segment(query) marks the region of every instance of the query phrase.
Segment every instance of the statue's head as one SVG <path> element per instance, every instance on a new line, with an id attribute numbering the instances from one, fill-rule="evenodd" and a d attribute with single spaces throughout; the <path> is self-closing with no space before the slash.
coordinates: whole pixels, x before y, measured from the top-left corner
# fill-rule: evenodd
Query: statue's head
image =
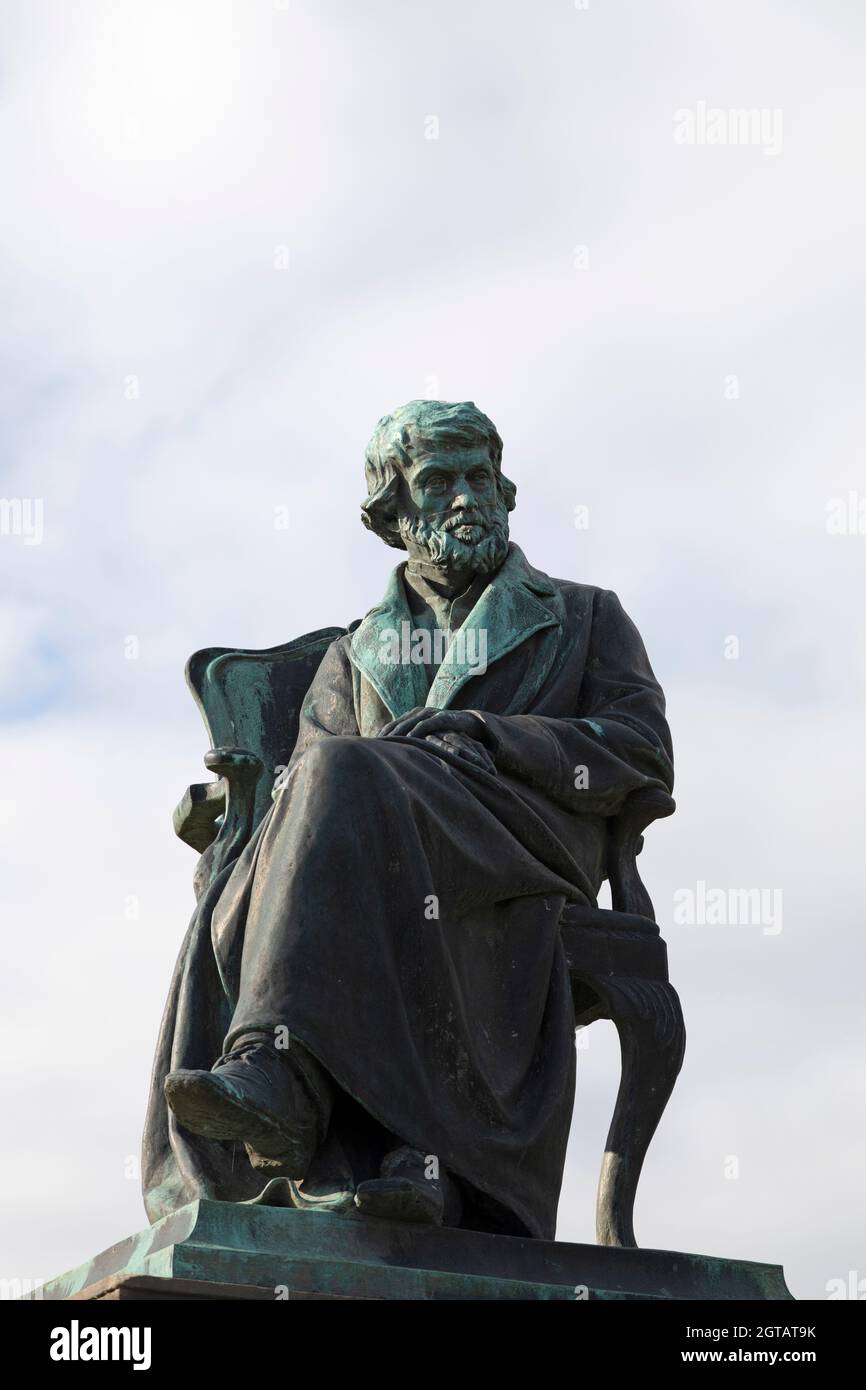
<path id="1" fill-rule="evenodd" d="M 501 472 L 502 441 L 492 421 L 471 402 L 453 403 L 416 399 L 380 419 L 365 453 L 365 470 L 369 496 L 362 505 L 362 521 L 390 546 L 406 550 L 411 560 L 433 566 L 445 576 L 454 573 L 493 573 L 504 560 L 508 545 L 508 512 L 515 507 L 516 488 Z"/>

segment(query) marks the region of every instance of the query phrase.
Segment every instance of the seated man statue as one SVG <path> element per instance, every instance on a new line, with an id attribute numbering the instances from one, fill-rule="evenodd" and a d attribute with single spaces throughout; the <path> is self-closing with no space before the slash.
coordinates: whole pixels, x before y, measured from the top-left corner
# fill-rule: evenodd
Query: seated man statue
<path id="1" fill-rule="evenodd" d="M 605 868 L 606 822 L 638 788 L 672 788 L 672 755 L 663 697 L 636 629 L 611 591 L 547 577 L 508 538 L 516 490 L 501 471 L 502 442 L 493 423 L 470 402 L 413 401 L 379 421 L 366 453 L 365 526 L 407 556 L 391 576 L 383 601 L 329 647 L 303 705 L 298 742 L 259 827 L 211 897 L 207 952 L 213 952 L 226 1002 L 223 1052 L 198 1066 L 167 1066 L 161 1077 L 174 1131 L 229 1149 L 250 1178 L 290 1180 L 296 1193 L 336 1144 L 350 1181 L 354 1213 L 552 1238 L 571 1118 L 575 1077 L 574 1009 L 558 921 L 567 902 L 594 906 Z"/>

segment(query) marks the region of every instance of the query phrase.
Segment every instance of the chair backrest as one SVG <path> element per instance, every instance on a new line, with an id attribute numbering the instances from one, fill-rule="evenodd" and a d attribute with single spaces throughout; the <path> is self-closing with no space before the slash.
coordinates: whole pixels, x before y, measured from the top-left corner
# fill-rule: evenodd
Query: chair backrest
<path id="1" fill-rule="evenodd" d="M 296 742 L 301 704 L 328 646 L 347 630 L 334 627 L 315 631 L 280 646 L 262 650 L 213 647 L 193 653 L 186 666 L 186 679 L 201 713 L 213 747 L 240 747 L 260 758 L 266 771 L 256 787 L 253 830 L 270 806 L 275 768 L 288 762 Z"/>

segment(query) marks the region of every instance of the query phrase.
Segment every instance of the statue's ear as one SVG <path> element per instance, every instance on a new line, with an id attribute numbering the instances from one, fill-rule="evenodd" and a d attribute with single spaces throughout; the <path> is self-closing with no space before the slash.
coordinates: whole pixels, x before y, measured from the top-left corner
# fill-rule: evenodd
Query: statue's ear
<path id="1" fill-rule="evenodd" d="M 387 544 L 400 548 L 405 549 L 405 545 L 401 537 L 398 518 L 396 514 L 392 514 L 383 519 L 382 529 L 380 534 Z"/>
<path id="2" fill-rule="evenodd" d="M 515 509 L 516 505 L 516 497 L 517 487 L 513 482 L 500 472 L 498 476 L 498 486 L 501 495 L 509 512 Z"/>
<path id="3" fill-rule="evenodd" d="M 370 530 L 388 545 L 405 551 L 405 545 L 400 535 L 399 528 L 396 515 L 383 515 L 379 507 L 374 510 L 362 505 L 362 521 L 365 527 Z"/>
<path id="4" fill-rule="evenodd" d="M 398 518 L 402 486 L 402 480 L 396 469 L 389 480 L 376 491 L 371 493 L 362 505 L 362 519 L 365 526 L 376 534 L 387 544 L 395 548 L 405 550 L 405 545 L 400 536 Z"/>
<path id="5" fill-rule="evenodd" d="M 382 522 L 376 529 L 379 536 L 385 543 L 394 548 L 405 550 L 406 546 L 400 534 L 398 523 L 396 517 L 389 517 Z"/>

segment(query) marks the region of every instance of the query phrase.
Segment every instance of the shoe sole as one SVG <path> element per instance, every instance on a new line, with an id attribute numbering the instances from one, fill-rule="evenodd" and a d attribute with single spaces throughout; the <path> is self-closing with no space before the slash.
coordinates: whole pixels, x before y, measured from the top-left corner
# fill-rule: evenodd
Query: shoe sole
<path id="1" fill-rule="evenodd" d="M 278 1124 L 227 1092 L 225 1080 L 219 1080 L 211 1074 L 191 1072 L 187 1075 L 177 1074 L 166 1079 L 164 1091 L 167 1102 L 181 1125 L 195 1134 L 209 1139 L 244 1141 L 264 1156 L 284 1160 L 291 1164 L 297 1155 L 292 1139 Z"/>
<path id="2" fill-rule="evenodd" d="M 381 1218 L 418 1224 L 441 1225 L 443 1221 L 443 1203 L 441 1195 L 435 1192 L 426 1193 L 415 1183 L 408 1179 L 395 1178 L 370 1179 L 360 1184 L 355 1195 L 355 1206 L 363 1213 Z"/>

